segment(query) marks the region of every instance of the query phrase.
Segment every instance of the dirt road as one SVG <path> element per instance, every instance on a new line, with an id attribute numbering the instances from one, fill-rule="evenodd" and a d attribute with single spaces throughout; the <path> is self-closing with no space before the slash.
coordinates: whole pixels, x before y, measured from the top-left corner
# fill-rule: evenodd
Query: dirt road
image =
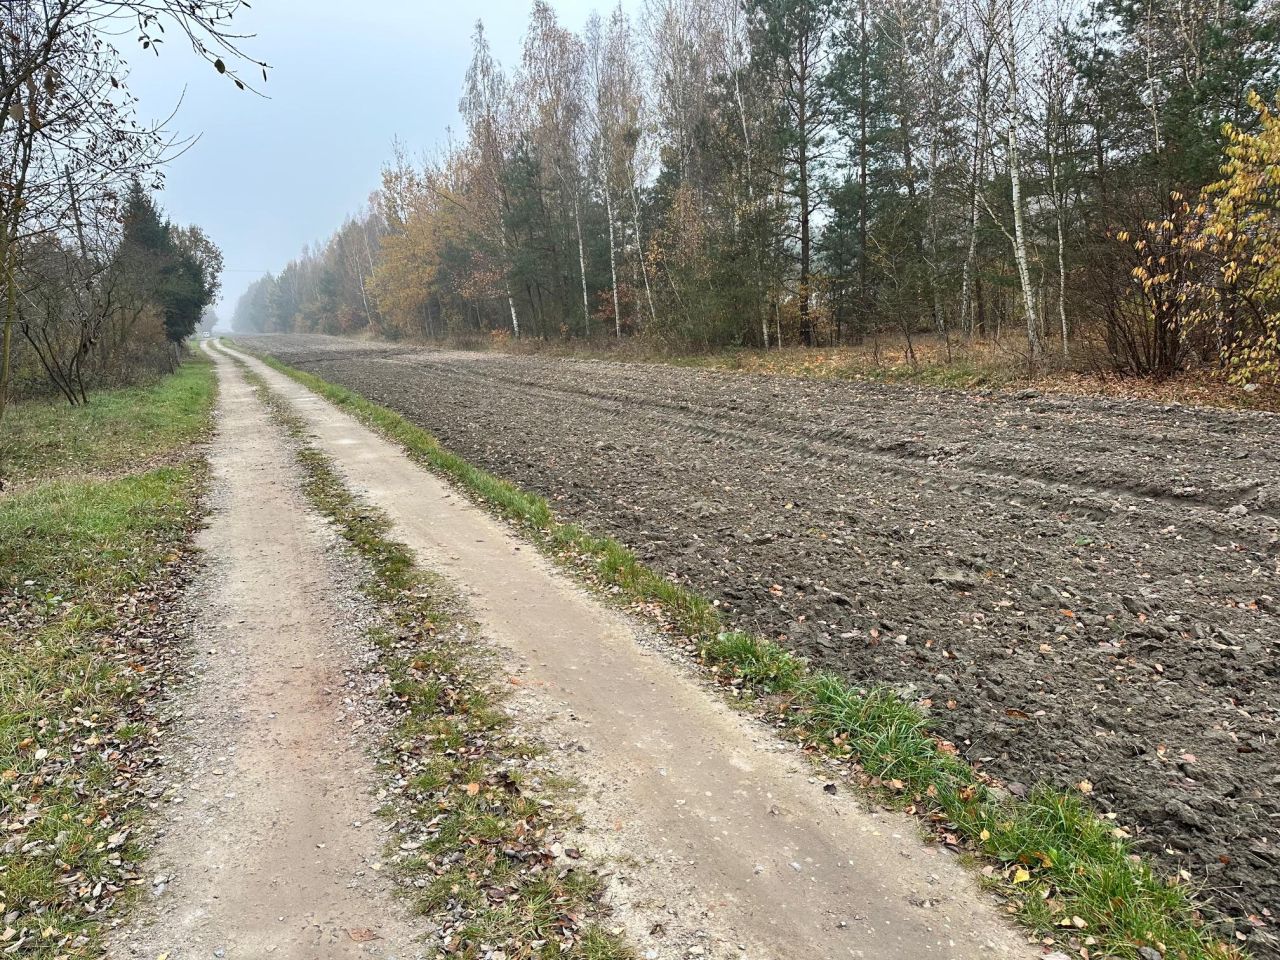
<path id="1" fill-rule="evenodd" d="M 558 766 L 581 782 L 582 846 L 589 852 L 610 854 L 617 916 L 646 957 L 791 957 L 940 958 L 1025 957 L 1036 954 L 976 890 L 973 879 L 936 848 L 922 844 L 910 818 L 867 812 L 852 794 L 828 795 L 803 758 L 719 701 L 683 669 L 643 643 L 642 628 L 578 590 L 527 545 L 388 443 L 297 384 L 253 360 L 253 367 L 304 419 L 318 447 L 333 458 L 349 485 L 392 518 L 394 536 L 463 588 L 486 636 L 506 649 L 518 691 L 515 707 L 529 728 L 560 753 Z"/>
<path id="2" fill-rule="evenodd" d="M 1115 811 L 1147 851 L 1205 884 L 1216 908 L 1229 917 L 1274 915 L 1280 900 L 1280 728 L 1280 418 L 1266 415 L 1024 394 L 997 396 L 837 382 L 797 381 L 642 365 L 434 352 L 319 337 L 275 337 L 253 344 L 404 413 L 475 463 L 549 497 L 563 516 L 620 539 L 651 564 L 720 601 L 733 622 L 778 637 L 824 666 L 861 682 L 885 682 L 929 706 L 939 729 L 1017 790 L 1041 779 L 1067 788 L 1084 782 L 1098 806 Z M 1271 933 L 1241 918 L 1233 927 L 1264 951 Z"/>
<path id="3" fill-rule="evenodd" d="M 170 788 L 159 847 L 149 865 L 153 886 L 134 926 L 116 932 L 110 956 L 137 957 L 338 960 L 357 957 L 412 958 L 421 931 L 408 922 L 390 890 L 372 867 L 381 860 L 383 841 L 372 790 L 377 780 L 357 728 L 366 716 L 349 701 L 348 673 L 356 677 L 364 657 L 358 597 L 332 556 L 336 538 L 307 509 L 286 437 L 229 360 L 220 361 L 218 430 L 210 452 L 214 500 L 210 522 L 198 540 L 206 559 L 205 573 L 190 606 L 198 639 L 197 676 L 183 709 L 182 778 Z"/>

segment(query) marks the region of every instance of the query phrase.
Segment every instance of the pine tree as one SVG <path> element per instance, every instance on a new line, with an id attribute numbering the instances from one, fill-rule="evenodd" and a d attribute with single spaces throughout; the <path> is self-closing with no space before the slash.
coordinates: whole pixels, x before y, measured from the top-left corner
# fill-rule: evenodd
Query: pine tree
<path id="1" fill-rule="evenodd" d="M 798 277 L 796 294 L 802 338 L 806 345 L 817 343 L 813 316 L 813 261 L 816 213 L 821 204 L 821 170 L 831 151 L 830 134 L 835 115 L 829 76 L 832 64 L 831 36 L 835 13 L 835 0 L 750 0 L 753 58 L 772 103 L 772 133 L 776 149 L 782 161 L 781 185 L 791 202 Z"/>

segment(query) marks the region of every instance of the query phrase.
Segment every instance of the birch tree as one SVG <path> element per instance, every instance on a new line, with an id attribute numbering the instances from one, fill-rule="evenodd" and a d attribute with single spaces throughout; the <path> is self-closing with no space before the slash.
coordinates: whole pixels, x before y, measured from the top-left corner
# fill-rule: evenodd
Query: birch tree
<path id="1" fill-rule="evenodd" d="M 590 18 L 585 30 L 591 110 L 591 164 L 596 176 L 596 193 L 605 211 L 610 277 L 610 285 L 615 337 L 620 340 L 624 333 L 618 270 L 619 228 L 617 197 L 633 195 L 634 152 L 639 122 L 638 101 L 632 94 L 636 81 L 634 64 L 630 56 L 630 25 L 623 8 L 617 7 L 606 25 L 596 14 Z"/>
<path id="2" fill-rule="evenodd" d="M 482 22 L 477 21 L 473 35 L 473 55 L 464 80 L 464 91 L 458 108 L 467 126 L 468 139 L 476 155 L 473 185 L 477 228 L 501 253 L 503 284 L 513 337 L 520 338 L 520 322 L 512 292 L 510 275 L 512 268 L 510 251 L 513 241 L 509 238 L 507 222 L 511 208 L 505 180 L 505 170 L 509 148 L 510 126 L 504 122 L 510 108 L 505 79 L 492 55 Z"/>
<path id="3" fill-rule="evenodd" d="M 990 23 L 1004 70 L 1005 102 L 1006 170 L 1009 179 L 1012 232 L 1002 226 L 1010 242 L 1019 281 L 1031 365 L 1038 363 L 1043 355 L 1042 323 L 1031 273 L 1031 261 L 1023 195 L 1022 130 L 1025 105 L 1022 87 L 1022 76 L 1028 56 L 1043 24 L 1038 21 L 1028 0 L 1003 0 Z"/>

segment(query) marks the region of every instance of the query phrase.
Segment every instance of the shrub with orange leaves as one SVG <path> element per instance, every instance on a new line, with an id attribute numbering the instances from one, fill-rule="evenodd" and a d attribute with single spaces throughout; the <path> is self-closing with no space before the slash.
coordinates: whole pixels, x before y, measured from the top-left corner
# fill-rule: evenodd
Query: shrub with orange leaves
<path id="1" fill-rule="evenodd" d="M 1109 352 L 1117 362 L 1135 373 L 1163 376 L 1180 369 L 1187 344 L 1187 323 L 1192 312 L 1197 280 L 1196 254 L 1202 246 L 1192 226 L 1192 212 L 1184 196 L 1176 191 L 1170 195 L 1164 218 L 1147 220 L 1129 230 L 1122 230 L 1111 235 L 1126 248 L 1129 269 L 1126 287 L 1104 305 Z"/>

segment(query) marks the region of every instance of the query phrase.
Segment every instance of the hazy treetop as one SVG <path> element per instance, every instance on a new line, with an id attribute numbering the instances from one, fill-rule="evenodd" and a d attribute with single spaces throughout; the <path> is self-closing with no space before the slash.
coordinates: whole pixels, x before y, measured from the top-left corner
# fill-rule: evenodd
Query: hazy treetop
<path id="1" fill-rule="evenodd" d="M 170 167 L 162 203 L 177 220 L 200 223 L 221 246 L 227 258 L 221 304 L 224 316 L 249 282 L 267 271 L 278 271 L 304 244 L 321 240 L 377 186 L 379 170 L 397 136 L 414 152 L 434 147 L 447 127 L 456 129 L 460 81 L 470 56 L 470 39 L 476 18 L 483 19 L 495 53 L 506 65 L 516 63 L 531 2 L 524 0 L 483 0 L 468 4 L 423 3 L 419 0 L 385 0 L 355 5 L 346 0 L 309 0 L 303 3 L 260 3 L 237 16 L 237 30 L 257 35 L 243 45 L 272 66 L 262 97 L 238 92 L 175 46 L 157 58 L 122 44 L 133 66 L 130 85 L 141 100 L 142 115 L 163 118 L 183 98 L 173 126 L 177 132 L 202 135 L 200 141 Z M 592 8 L 615 5 L 584 0 L 556 0 L 555 7 L 569 27 L 580 28 Z M 638 8 L 638 0 L 623 0 L 627 8 Z"/>

